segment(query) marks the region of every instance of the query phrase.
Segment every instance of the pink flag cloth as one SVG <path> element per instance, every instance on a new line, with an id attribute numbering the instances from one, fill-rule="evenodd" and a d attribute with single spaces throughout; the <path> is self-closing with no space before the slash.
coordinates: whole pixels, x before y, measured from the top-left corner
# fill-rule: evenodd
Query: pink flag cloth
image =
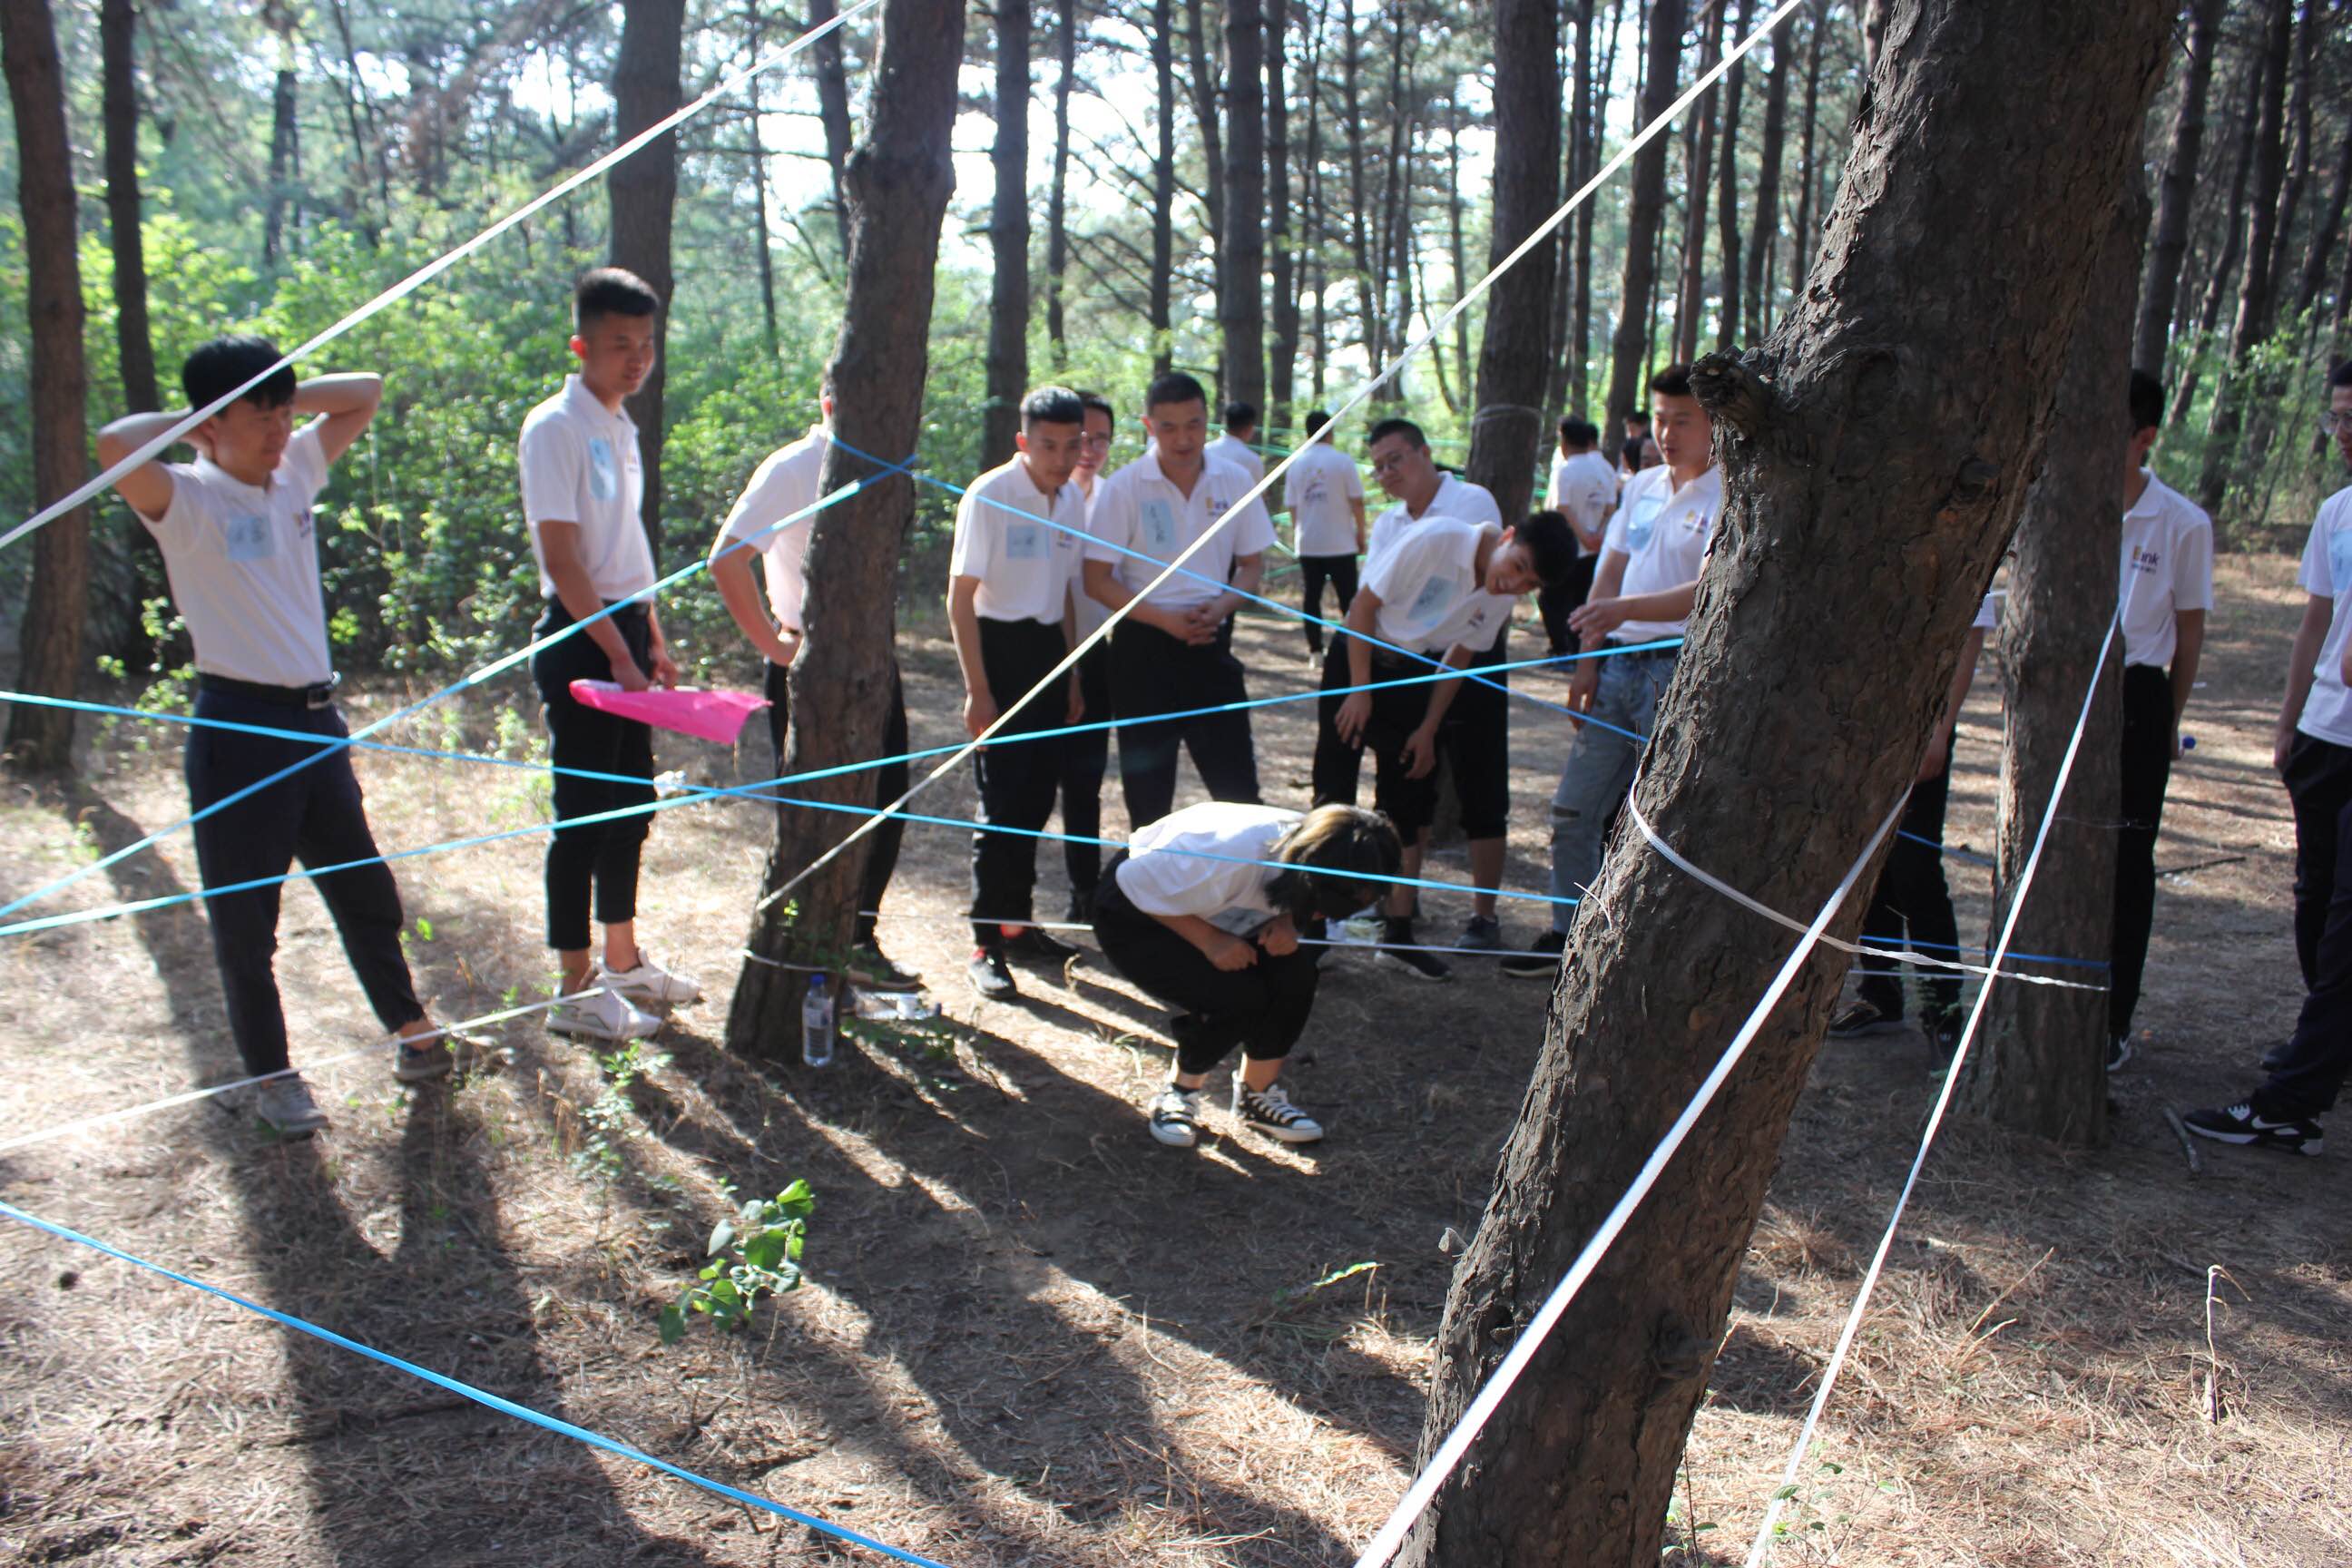
<path id="1" fill-rule="evenodd" d="M 674 689 L 652 688 L 633 693 L 610 681 L 579 679 L 571 682 L 571 695 L 583 705 L 622 717 L 713 742 L 733 744 L 750 717 L 771 705 L 765 699 L 751 692 L 682 687 Z"/>

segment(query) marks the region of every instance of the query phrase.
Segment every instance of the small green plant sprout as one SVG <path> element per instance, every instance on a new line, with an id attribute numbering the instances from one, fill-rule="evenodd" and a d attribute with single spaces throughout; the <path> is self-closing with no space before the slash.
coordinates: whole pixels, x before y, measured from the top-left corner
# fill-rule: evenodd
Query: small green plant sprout
<path id="1" fill-rule="evenodd" d="M 1832 1500 L 1831 1483 L 1843 1472 L 1843 1467 L 1824 1458 L 1819 1462 L 1819 1479 L 1810 1488 L 1795 1482 L 1775 1489 L 1772 1500 L 1788 1503 L 1791 1512 L 1811 1513 L 1813 1517 L 1801 1521 L 1784 1518 L 1774 1521 L 1771 1532 L 1776 1539 L 1785 1539 L 1811 1532 L 1826 1532 L 1831 1522 L 1846 1523 L 1851 1515 L 1842 1513 L 1825 1519 L 1821 1512 Z"/>
<path id="2" fill-rule="evenodd" d="M 708 1247 L 709 1260 L 675 1302 L 664 1308 L 659 1318 L 659 1336 L 664 1346 L 677 1344 L 687 1333 L 690 1312 L 707 1317 L 720 1330 L 740 1330 L 748 1326 L 757 1299 L 796 1289 L 803 1279 L 800 1265 L 807 1219 L 814 1208 L 814 1194 L 805 1180 L 796 1180 L 772 1198 L 745 1200 L 733 1217 L 721 1220 L 712 1231 Z"/>

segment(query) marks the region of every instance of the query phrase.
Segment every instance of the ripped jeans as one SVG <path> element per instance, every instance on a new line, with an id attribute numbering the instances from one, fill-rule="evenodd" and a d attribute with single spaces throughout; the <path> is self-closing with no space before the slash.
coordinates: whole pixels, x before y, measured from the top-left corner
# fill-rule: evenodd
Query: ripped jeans
<path id="1" fill-rule="evenodd" d="M 1616 729 L 1649 735 L 1658 705 L 1675 671 L 1675 649 L 1616 656 L 1604 659 L 1591 716 L 1617 730 L 1588 723 L 1576 733 L 1551 805 L 1550 891 L 1555 900 L 1578 900 L 1598 874 L 1605 833 L 1634 778 L 1641 747 Z M 1551 908 L 1551 929 L 1564 934 L 1571 926 L 1576 910 L 1571 903 L 1555 902 Z"/>

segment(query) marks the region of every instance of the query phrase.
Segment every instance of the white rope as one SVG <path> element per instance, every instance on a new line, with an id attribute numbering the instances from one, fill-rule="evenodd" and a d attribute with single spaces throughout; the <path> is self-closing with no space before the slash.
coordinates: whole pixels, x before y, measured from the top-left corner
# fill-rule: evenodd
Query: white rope
<path id="1" fill-rule="evenodd" d="M 1489 290 L 1496 280 L 1544 241 L 1642 148 L 1670 127 L 1672 121 L 1806 0 L 1783 0 L 1763 23 L 1598 170 L 1585 184 L 1470 288 L 1370 381 L 1351 394 L 1325 423 L 1272 468 L 1140 590 L 1079 642 L 1025 693 L 1002 710 L 995 720 L 892 802 L 875 811 L 842 839 L 760 900 L 756 910 L 763 910 L 787 896 L 923 791 L 959 766 L 1040 693 L 1051 689 L 1093 645 L 1171 578 L 1244 507 L 1266 494 L 1305 452 L 1310 449 Z"/>
<path id="2" fill-rule="evenodd" d="M 1974 1002 L 1906 1178 L 1820 1382 L 1819 1388 L 1747 1559 L 1745 1568 L 1758 1568 L 1768 1553 L 1772 1535 L 1861 1324 L 1935 1139 L 1953 1097 L 1992 989 L 1988 984 Z M 2119 621 L 2120 606 L 2107 631 L 2078 717 L 2053 786 L 2051 798 L 2019 879 L 1991 960 L 1996 973 L 2004 959 L 2051 832 L 2085 731 Z"/>
<path id="3" fill-rule="evenodd" d="M 1479 1434 L 1653 1187 L 1788 989 L 1904 810 L 1906 800 L 1899 797 L 1836 887 L 1693 1098 L 1644 1163 L 1635 1179 L 1579 1254 L 1570 1268 L 1515 1342 L 1512 1348 L 1356 1563 L 1356 1568 L 1381 1568 Z"/>
<path id="4" fill-rule="evenodd" d="M 164 452 L 186 434 L 271 376 L 306 358 L 428 283 L 504 233 L 594 178 L 754 78 L 767 72 L 851 19 L 880 4 L 882 0 L 858 0 L 839 14 L 739 71 L 724 76 L 709 90 L 398 282 L 205 407 L 195 410 L 100 474 L 0 536 L 0 550 L 92 499 L 126 474 Z"/>

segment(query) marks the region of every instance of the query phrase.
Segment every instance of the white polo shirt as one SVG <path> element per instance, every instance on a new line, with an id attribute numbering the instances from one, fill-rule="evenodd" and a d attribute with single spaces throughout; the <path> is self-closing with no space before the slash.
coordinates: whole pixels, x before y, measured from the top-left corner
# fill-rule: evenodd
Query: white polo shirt
<path id="1" fill-rule="evenodd" d="M 326 483 L 328 467 L 320 442 L 319 419 L 293 434 L 276 469 L 260 487 L 244 484 L 202 455 L 192 464 L 166 464 L 173 497 L 160 519 L 141 518 L 161 547 L 173 604 L 187 624 L 194 651 L 194 667 L 203 673 L 278 687 L 303 687 L 325 682 L 333 676 L 318 566 L 313 503 Z"/>
<path id="2" fill-rule="evenodd" d="M 1285 496 L 1294 521 L 1294 546 L 1297 555 L 1354 556 L 1357 546 L 1355 516 L 1349 501 L 1362 502 L 1366 492 L 1356 463 L 1328 442 L 1318 442 L 1298 454 L 1285 476 Z"/>
<path id="3" fill-rule="evenodd" d="M 1255 484 L 1265 476 L 1265 464 L 1262 456 L 1247 442 L 1229 433 L 1224 433 L 1205 447 L 1206 455 L 1213 459 L 1223 460 L 1245 472 L 1251 484 Z"/>
<path id="4" fill-rule="evenodd" d="M 1267 884 L 1279 873 L 1270 867 L 1242 862 L 1270 860 L 1275 846 L 1303 819 L 1301 813 L 1276 807 L 1235 803 L 1204 802 L 1183 807 L 1131 834 L 1128 857 L 1115 872 L 1119 889 L 1139 911 L 1157 916 L 1195 916 L 1234 936 L 1245 936 L 1271 921 L 1278 912 L 1266 895 Z"/>
<path id="5" fill-rule="evenodd" d="M 1466 522 L 1446 518 L 1427 518 L 1403 532 L 1369 568 L 1362 586 L 1381 601 L 1375 620 L 1375 634 L 1391 647 L 1440 656 L 1458 645 L 1483 650 L 1494 645 L 1498 629 L 1509 618 L 1513 599 L 1486 593 L 1475 563 L 1482 538 L 1499 538 L 1500 527 L 1491 522 Z"/>
<path id="6" fill-rule="evenodd" d="M 1489 490 L 1450 473 L 1441 473 L 1439 487 L 1426 509 L 1416 518 L 1402 501 L 1393 501 L 1377 516 L 1371 528 L 1367 552 L 1368 565 L 1406 531 L 1422 522 L 1436 517 L 1471 522 L 1492 522 L 1499 527 L 1503 521 L 1496 501 Z"/>
<path id="7" fill-rule="evenodd" d="M 1086 508 L 1075 483 L 1066 483 L 1049 499 L 1035 486 L 1024 458 L 1019 457 L 976 479 L 959 502 L 950 566 L 950 577 L 972 577 L 979 582 L 974 605 L 982 618 L 1002 621 L 1029 620 L 1059 626 L 1073 579 L 1078 576 L 1085 535 Z"/>
<path id="8" fill-rule="evenodd" d="M 819 498 L 820 475 L 830 439 L 825 426 L 814 424 L 802 439 L 775 451 L 761 463 L 730 511 L 712 546 L 713 558 L 738 542 L 760 552 L 771 610 L 778 624 L 797 637 L 802 631 L 805 587 L 805 559 L 815 513 L 807 511 Z"/>
<path id="9" fill-rule="evenodd" d="M 625 411 L 609 410 L 572 375 L 567 376 L 562 392 L 533 408 L 524 420 L 519 442 L 521 497 L 544 599 L 555 599 L 558 590 L 547 571 L 539 526 L 550 521 L 577 524 L 580 553 L 594 592 L 606 602 L 623 599 L 651 586 L 656 575 L 640 514 L 644 480 L 635 426 Z"/>
<path id="10" fill-rule="evenodd" d="M 2298 574 L 2298 584 L 2307 594 L 2334 600 L 2334 614 L 2313 673 L 2314 678 L 2297 727 L 2302 733 L 2338 746 L 2352 747 L 2352 693 L 2342 680 L 2341 670 L 2347 637 L 2352 636 L 2352 487 L 2347 487 L 2323 502 L 2312 525 Z"/>
<path id="11" fill-rule="evenodd" d="M 1971 625 L 1971 630 L 1993 631 L 1998 627 L 2000 616 L 2000 603 L 1998 595 L 1988 593 L 1981 602 L 1979 613 Z"/>
<path id="12" fill-rule="evenodd" d="M 1074 585 L 1076 633 L 1081 641 L 1090 636 L 1107 621 L 1110 609 L 1085 592 L 1083 565 L 1084 547 L 1079 550 L 1081 558 Z M 1092 494 L 1086 492 L 1075 473 L 1068 488 L 1077 498 L 1080 520 L 1091 533 L 1094 498 L 1100 495 L 1108 477 L 1097 471 Z"/>
<path id="13" fill-rule="evenodd" d="M 1098 542 L 1086 548 L 1086 560 L 1113 562 L 1115 577 L 1132 593 L 1139 591 L 1239 501 L 1251 484 L 1238 468 L 1210 457 L 1188 498 L 1162 473 L 1157 458 L 1150 453 L 1101 481 L 1087 515 L 1089 531 Z M 1157 608 L 1182 609 L 1219 596 L 1237 558 L 1263 553 L 1275 541 L 1271 522 L 1261 500 L 1251 500 L 1147 601 Z"/>
<path id="14" fill-rule="evenodd" d="M 2123 517 L 2119 595 L 2126 664 L 2168 668 L 2177 649 L 2177 616 L 2179 612 L 2210 610 L 2212 605 L 2212 532 L 2209 516 L 2195 504 L 2143 468 L 2147 483 L 2139 500 Z"/>
<path id="15" fill-rule="evenodd" d="M 1723 501 L 1720 471 L 1712 467 L 1688 484 L 1675 489 L 1671 468 L 1660 464 L 1631 478 L 1605 533 L 1603 550 L 1626 553 L 1628 561 L 1619 590 L 1621 596 L 1646 595 L 1677 587 L 1696 580 Z M 1671 621 L 1624 621 L 1612 636 L 1613 640 L 1629 643 L 1683 636 L 1686 618 Z"/>
<path id="16" fill-rule="evenodd" d="M 1544 506 L 1570 517 L 1577 528 L 1601 533 L 1616 501 L 1619 484 L 1616 468 L 1596 450 L 1566 457 L 1554 457 Z M 1597 553 L 1585 548 L 1580 536 L 1577 546 L 1579 559 Z"/>

